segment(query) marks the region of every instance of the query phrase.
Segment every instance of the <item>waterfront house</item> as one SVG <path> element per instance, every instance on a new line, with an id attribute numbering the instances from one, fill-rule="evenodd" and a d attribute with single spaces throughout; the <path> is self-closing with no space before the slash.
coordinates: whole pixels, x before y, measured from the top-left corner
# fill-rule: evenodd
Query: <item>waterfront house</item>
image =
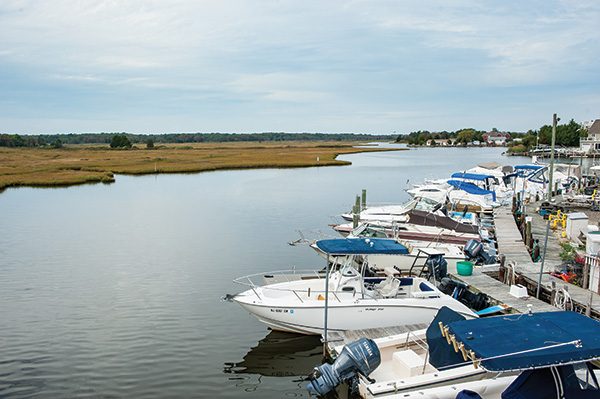
<path id="1" fill-rule="evenodd" d="M 505 143 L 511 139 L 511 137 L 509 133 L 495 131 L 491 131 L 482 135 L 483 141 L 489 145 L 498 145 L 502 146 L 507 144 Z"/>
<path id="2" fill-rule="evenodd" d="M 426 142 L 427 147 L 428 146 L 451 146 L 455 145 L 455 143 L 456 139 L 431 139 Z"/>
<path id="3" fill-rule="evenodd" d="M 600 152 L 600 119 L 596 119 L 588 128 L 588 133 L 587 138 L 580 140 L 580 150 L 585 153 L 596 152 Z"/>

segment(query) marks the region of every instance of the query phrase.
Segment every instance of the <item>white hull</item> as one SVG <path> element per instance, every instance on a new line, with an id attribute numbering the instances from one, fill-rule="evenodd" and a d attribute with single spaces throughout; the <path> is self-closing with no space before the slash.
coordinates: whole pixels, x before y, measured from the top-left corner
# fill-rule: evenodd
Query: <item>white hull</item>
<path id="1" fill-rule="evenodd" d="M 427 346 L 425 335 L 427 330 L 420 330 L 402 334 L 374 339 L 381 353 L 381 364 L 370 376 L 373 380 L 369 381 L 363 377 L 359 377 L 359 391 L 362 397 L 368 399 L 395 399 L 416 398 L 439 399 L 455 399 L 460 390 L 467 389 L 479 393 L 484 398 L 500 398 L 501 394 L 516 376 L 512 374 L 499 377 L 480 368 L 474 368 L 471 363 L 452 368 L 438 370 L 428 363 L 428 359 L 424 347 Z M 401 366 L 403 357 L 395 358 L 394 353 L 407 351 L 420 360 L 418 370 L 411 371 Z M 335 347 L 336 352 L 340 353 L 343 347 Z"/>
<path id="2" fill-rule="evenodd" d="M 420 324 L 429 324 L 442 306 L 447 306 L 469 318 L 473 318 L 473 313 L 462 304 L 444 295 L 436 300 L 417 298 L 376 300 L 358 298 L 351 303 L 338 303 L 332 293 L 329 298 L 328 315 L 328 331 L 338 331 Z M 259 301 L 251 289 L 234 298 L 242 307 L 262 322 L 275 330 L 306 334 L 322 334 L 324 326 L 324 300 L 317 304 L 298 303 L 297 306 L 282 306 L 273 301 Z"/>

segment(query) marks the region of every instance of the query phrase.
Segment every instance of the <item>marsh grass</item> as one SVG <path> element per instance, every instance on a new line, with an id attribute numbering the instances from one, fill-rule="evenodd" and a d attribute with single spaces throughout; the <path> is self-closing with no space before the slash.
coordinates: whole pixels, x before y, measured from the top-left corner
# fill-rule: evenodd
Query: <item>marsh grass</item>
<path id="1" fill-rule="evenodd" d="M 334 159 L 337 155 L 361 152 L 386 151 L 391 149 L 352 147 L 358 143 L 318 142 L 298 142 L 256 143 L 247 143 L 175 144 L 157 145 L 151 150 L 140 144 L 129 150 L 111 149 L 105 145 L 83 146 L 70 146 L 58 149 L 44 148 L 0 148 L 0 189 L 17 186 L 64 186 L 89 183 L 109 183 L 114 181 L 114 174 L 190 173 L 228 169 L 269 168 L 283 168 L 345 165 L 350 163 Z"/>

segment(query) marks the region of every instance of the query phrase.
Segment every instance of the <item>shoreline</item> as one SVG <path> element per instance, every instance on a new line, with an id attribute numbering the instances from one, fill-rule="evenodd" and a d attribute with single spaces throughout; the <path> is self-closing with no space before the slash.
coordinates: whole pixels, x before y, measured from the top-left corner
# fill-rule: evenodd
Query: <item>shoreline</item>
<path id="1" fill-rule="evenodd" d="M 136 175 L 183 173 L 188 174 L 224 170 L 262 169 L 271 168 L 300 168 L 350 165 L 352 162 L 337 160 L 339 155 L 369 152 L 404 151 L 409 148 L 388 148 L 370 147 L 364 143 L 316 142 L 272 142 L 260 144 L 253 142 L 178 145 L 178 144 L 165 145 L 152 149 L 135 147 L 129 150 L 117 150 L 104 147 L 77 145 L 60 149 L 22 148 L 0 148 L 0 193 L 9 188 L 25 187 L 48 188 L 56 188 L 87 184 L 110 184 L 115 182 L 115 174 Z"/>

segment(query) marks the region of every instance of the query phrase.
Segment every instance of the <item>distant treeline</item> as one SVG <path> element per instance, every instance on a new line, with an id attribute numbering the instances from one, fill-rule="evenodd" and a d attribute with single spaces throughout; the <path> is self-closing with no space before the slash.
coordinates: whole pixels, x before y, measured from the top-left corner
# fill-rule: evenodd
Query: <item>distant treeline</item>
<path id="1" fill-rule="evenodd" d="M 466 144 L 473 141 L 483 141 L 482 136 L 487 131 L 481 131 L 471 128 L 466 128 L 455 131 L 448 131 L 432 132 L 425 130 L 414 131 L 408 134 L 402 134 L 397 137 L 396 142 L 405 142 L 410 145 L 425 145 L 430 140 L 440 140 L 455 139 L 458 145 L 462 143 Z M 498 131 L 495 128 L 494 131 Z"/>
<path id="2" fill-rule="evenodd" d="M 123 132 L 117 133 L 97 133 L 63 134 L 27 135 L 9 134 L 0 134 L 0 147 L 40 147 L 47 146 L 60 147 L 66 144 L 110 144 L 115 135 L 125 135 L 133 143 L 146 143 L 150 141 L 157 143 L 190 143 L 239 142 L 288 141 L 376 141 L 380 140 L 387 141 L 393 137 L 386 135 L 380 135 L 345 133 L 334 134 L 330 133 L 283 133 L 279 132 L 238 134 L 234 133 L 179 133 L 157 134 L 131 134 Z"/>
<path id="3" fill-rule="evenodd" d="M 422 131 L 415 131 L 408 134 L 401 134 L 396 139 L 397 142 L 404 142 L 411 145 L 425 145 L 430 140 L 455 140 L 455 145 L 466 145 L 474 141 L 482 142 L 484 134 L 488 132 L 471 128 L 465 128 L 454 131 L 442 131 L 438 132 Z M 539 140 L 539 145 L 549 145 L 551 141 L 551 135 L 552 127 L 549 125 L 545 125 L 536 130 L 530 130 L 525 133 L 521 132 L 505 132 L 510 134 L 509 145 L 511 145 L 511 151 L 518 152 L 524 152 L 537 145 Z M 556 145 L 567 147 L 575 147 L 579 146 L 579 141 L 581 137 L 586 137 L 588 131 L 572 119 L 567 123 L 558 125 L 556 133 Z M 497 128 L 493 128 L 491 132 L 498 132 Z"/>

